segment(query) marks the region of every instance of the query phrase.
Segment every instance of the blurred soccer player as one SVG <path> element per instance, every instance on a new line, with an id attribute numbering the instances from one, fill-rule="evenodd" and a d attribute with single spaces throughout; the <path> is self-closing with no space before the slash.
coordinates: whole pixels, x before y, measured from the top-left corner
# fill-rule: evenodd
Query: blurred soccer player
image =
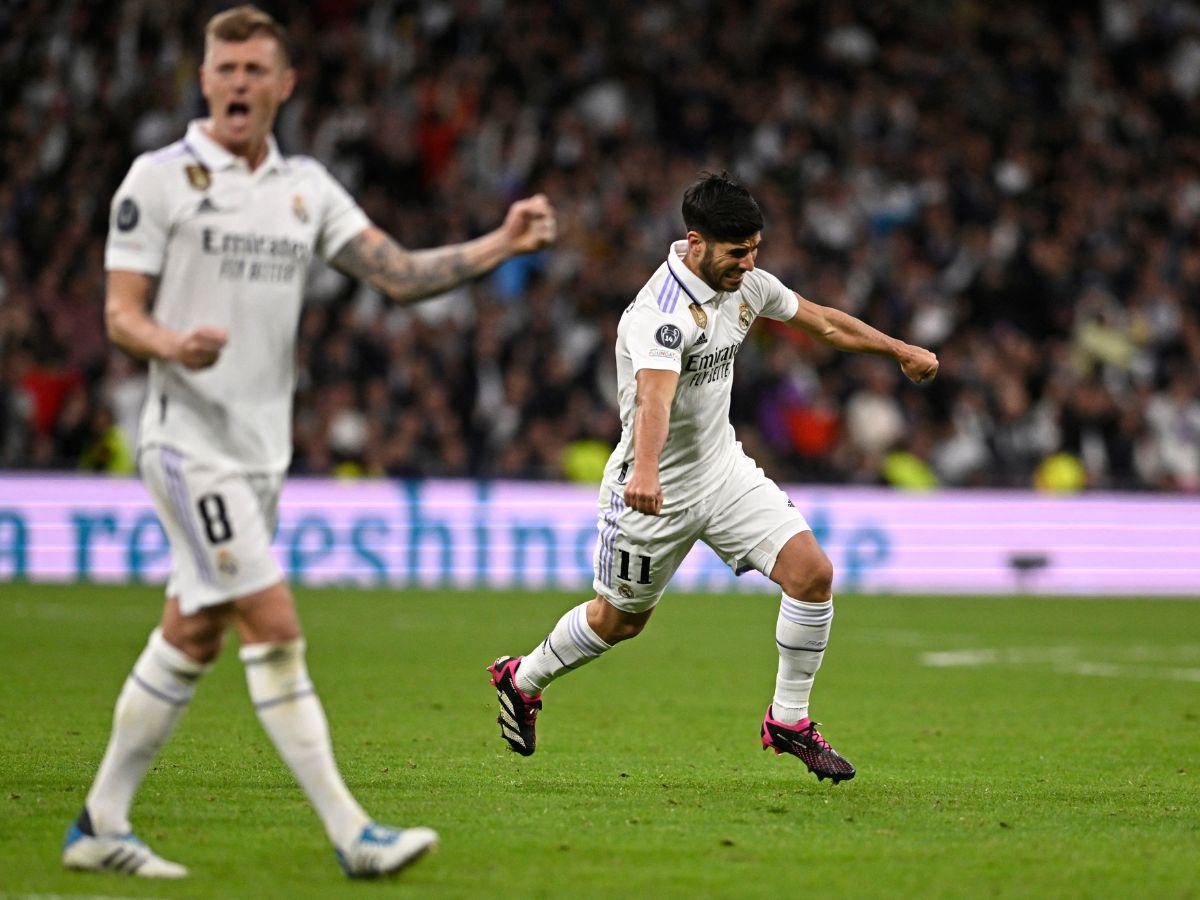
<path id="1" fill-rule="evenodd" d="M 416 252 L 405 250 L 371 223 L 342 187 L 314 159 L 282 156 L 270 134 L 278 108 L 291 94 L 295 79 L 280 25 L 255 7 L 243 6 L 216 15 L 208 24 L 200 79 L 210 118 L 190 123 L 185 139 L 136 160 L 114 198 L 108 246 L 106 318 L 109 337 L 127 353 L 150 360 L 150 388 L 141 426 L 140 469 L 172 548 L 172 567 L 161 625 L 154 630 L 117 700 L 111 739 L 79 818 L 69 831 L 62 856 L 67 867 L 181 878 L 187 869 L 156 855 L 130 833 L 129 807 L 155 752 L 163 745 L 232 626 L 238 630 L 250 694 L 263 726 L 310 799 L 347 874 L 365 877 L 397 870 L 432 848 L 438 836 L 428 828 L 393 829 L 373 823 L 345 786 L 334 761 L 326 719 L 306 669 L 304 640 L 291 593 L 270 550 L 282 480 L 289 463 L 295 339 L 308 263 L 315 253 L 403 304 L 440 293 L 517 255 L 553 242 L 556 218 L 545 196 L 514 202 L 500 228 L 469 243 Z"/>
<path id="2" fill-rule="evenodd" d="M 641 632 L 674 573 L 697 540 L 703 540 L 737 573 L 756 568 L 783 588 L 776 632 L 779 661 L 774 697 L 761 726 L 762 746 L 797 756 L 820 779 L 847 780 L 855 768 L 829 745 L 808 715 L 811 688 L 827 644 L 833 612 L 831 564 L 792 502 L 741 449 L 728 418 L 734 359 L 756 316 L 763 316 L 789 324 L 840 350 L 891 356 L 914 383 L 933 378 L 939 365 L 934 353 L 887 336 L 846 313 L 810 302 L 755 265 L 764 223 L 760 208 L 746 189 L 725 175 L 705 175 L 685 191 L 682 210 L 687 233 L 621 316 L 616 346 L 622 436 L 606 467 L 599 498 L 599 538 L 594 558 L 594 598 L 566 613 L 543 642 L 523 658 L 500 657 L 489 668 L 499 697 L 501 734 L 515 752 L 532 755 L 542 690 L 552 681 Z"/>

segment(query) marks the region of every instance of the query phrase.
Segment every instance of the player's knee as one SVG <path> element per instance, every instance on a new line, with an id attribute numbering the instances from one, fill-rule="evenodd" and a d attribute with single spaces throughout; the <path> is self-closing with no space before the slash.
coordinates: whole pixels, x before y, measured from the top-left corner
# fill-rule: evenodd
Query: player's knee
<path id="1" fill-rule="evenodd" d="M 832 594 L 833 565 L 822 553 L 820 558 L 798 570 L 789 572 L 782 582 L 781 586 L 786 594 L 796 600 L 809 603 L 823 603 L 829 600 Z"/>
<path id="2" fill-rule="evenodd" d="M 166 642 L 196 662 L 206 664 L 213 662 L 221 652 L 233 609 L 228 604 L 203 608 L 197 612 L 189 614 L 181 613 L 178 598 L 169 598 L 165 606 L 161 624 L 161 633 Z"/>
<path id="3" fill-rule="evenodd" d="M 600 639 L 611 645 L 637 636 L 643 630 L 652 610 L 636 613 L 627 612 L 619 609 L 601 596 L 597 596 L 590 602 L 587 613 L 587 623 Z"/>
<path id="4" fill-rule="evenodd" d="M 306 641 L 302 638 L 290 640 L 262 642 L 242 645 L 238 656 L 248 667 L 263 666 L 271 670 L 297 672 L 306 669 Z"/>
<path id="5" fill-rule="evenodd" d="M 194 661 L 203 664 L 213 663 L 219 655 L 224 645 L 225 633 L 224 628 L 185 626 L 171 629 L 164 626 L 163 635 L 167 643 Z"/>
<path id="6" fill-rule="evenodd" d="M 285 583 L 280 582 L 264 590 L 239 599 L 234 605 L 234 621 L 243 645 L 256 644 L 284 644 L 301 640 L 303 636 L 291 592 Z"/>
<path id="7" fill-rule="evenodd" d="M 254 643 L 243 645 L 238 654 L 244 665 L 251 698 L 257 708 L 261 710 L 289 700 L 297 700 L 313 693 L 314 688 L 308 673 L 305 657 L 306 642 L 302 638 L 288 641 Z"/>
<path id="8" fill-rule="evenodd" d="M 607 635 L 600 635 L 608 644 L 613 644 L 630 639 L 641 633 L 646 624 L 646 620 L 620 620 L 612 623 L 609 627 Z"/>
<path id="9" fill-rule="evenodd" d="M 200 636 L 188 642 L 186 646 L 179 648 L 189 657 L 202 664 L 208 664 L 215 661 L 223 648 L 225 637 L 224 631 L 214 634 Z"/>

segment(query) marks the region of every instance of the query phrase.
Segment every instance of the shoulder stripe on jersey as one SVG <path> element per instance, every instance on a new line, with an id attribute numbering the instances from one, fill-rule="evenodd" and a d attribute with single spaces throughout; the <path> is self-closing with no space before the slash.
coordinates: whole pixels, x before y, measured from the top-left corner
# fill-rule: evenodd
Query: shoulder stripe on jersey
<path id="1" fill-rule="evenodd" d="M 668 279 L 664 283 L 663 289 L 660 292 L 658 303 L 660 310 L 668 313 L 673 312 L 679 296 L 679 284 Z"/>
<path id="2" fill-rule="evenodd" d="M 660 309 L 663 309 L 664 305 L 664 301 L 669 289 L 674 286 L 670 278 L 664 278 L 663 283 L 657 297 L 657 303 Z"/>
<path id="3" fill-rule="evenodd" d="M 149 161 L 155 165 L 163 163 L 179 157 L 188 153 L 189 149 L 185 141 L 181 140 L 167 146 L 149 155 Z"/>

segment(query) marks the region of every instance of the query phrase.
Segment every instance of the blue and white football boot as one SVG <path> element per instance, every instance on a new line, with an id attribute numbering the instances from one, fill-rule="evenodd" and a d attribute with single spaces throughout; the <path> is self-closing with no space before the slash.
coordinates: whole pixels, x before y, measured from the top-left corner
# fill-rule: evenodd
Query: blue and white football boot
<path id="1" fill-rule="evenodd" d="M 437 848 L 438 834 L 431 829 L 423 827 L 396 829 L 370 822 L 346 851 L 335 850 L 337 858 L 346 874 L 353 878 L 371 878 L 396 873 Z"/>
<path id="2" fill-rule="evenodd" d="M 86 808 L 69 828 L 64 841 L 62 860 L 65 868 L 96 872 L 111 872 L 149 878 L 184 878 L 189 874 L 186 867 L 158 856 L 133 834 L 98 836 L 94 831 Z"/>

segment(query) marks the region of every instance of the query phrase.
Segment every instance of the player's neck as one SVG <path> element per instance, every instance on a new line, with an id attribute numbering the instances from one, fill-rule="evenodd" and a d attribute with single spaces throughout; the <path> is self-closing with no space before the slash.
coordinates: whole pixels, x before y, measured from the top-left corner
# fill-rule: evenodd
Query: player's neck
<path id="1" fill-rule="evenodd" d="M 256 140 L 249 141 L 244 144 L 231 144 L 221 139 L 210 120 L 202 126 L 205 134 L 212 140 L 229 153 L 246 161 L 248 168 L 252 171 L 256 170 L 265 160 L 269 152 L 269 144 L 266 134 Z"/>

